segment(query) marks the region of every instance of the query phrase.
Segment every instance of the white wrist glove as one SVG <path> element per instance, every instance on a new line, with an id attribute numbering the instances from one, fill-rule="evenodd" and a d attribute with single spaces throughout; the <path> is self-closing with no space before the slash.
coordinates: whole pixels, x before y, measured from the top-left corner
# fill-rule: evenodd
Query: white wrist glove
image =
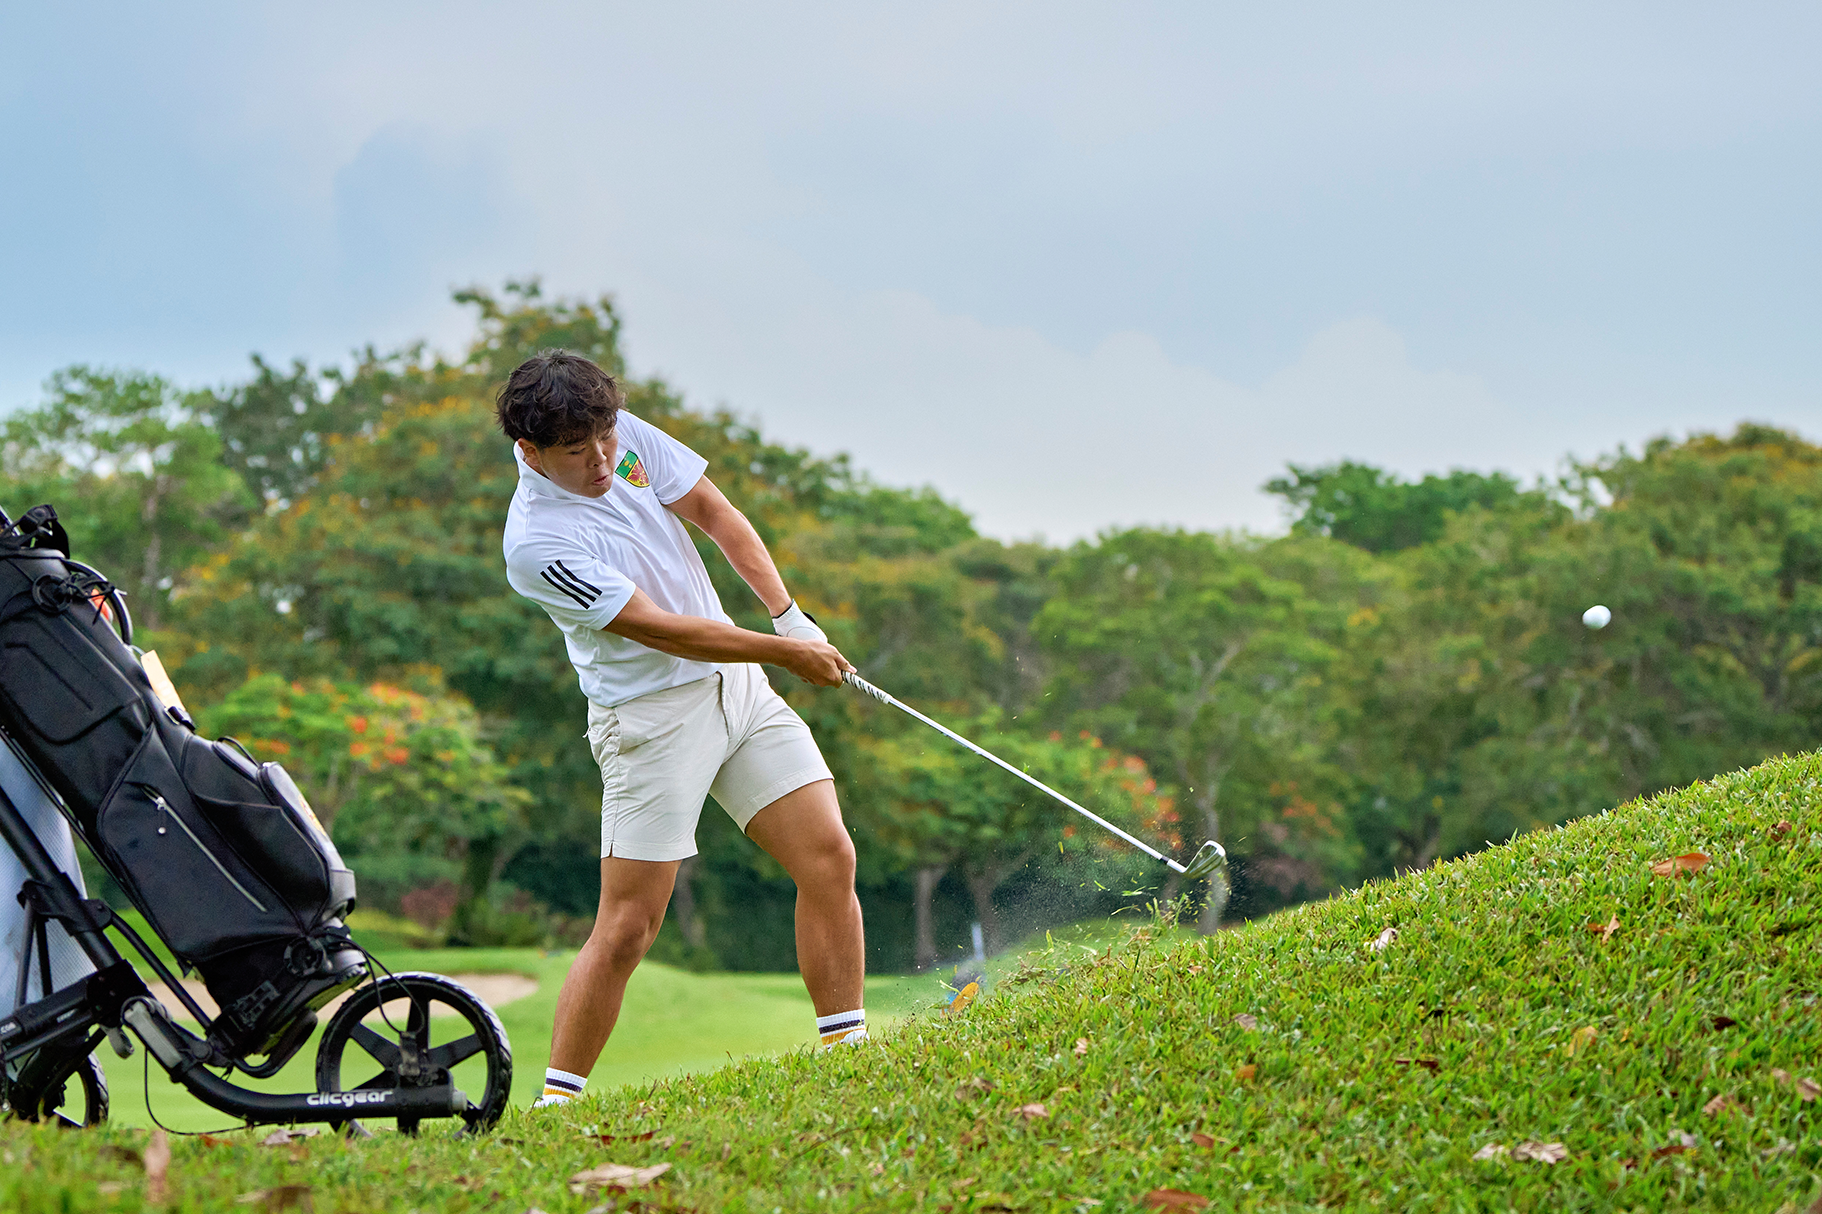
<path id="1" fill-rule="evenodd" d="M 810 616 L 799 607 L 793 600 L 784 612 L 772 619 L 774 630 L 778 635 L 791 639 L 827 642 L 826 635 Z"/>

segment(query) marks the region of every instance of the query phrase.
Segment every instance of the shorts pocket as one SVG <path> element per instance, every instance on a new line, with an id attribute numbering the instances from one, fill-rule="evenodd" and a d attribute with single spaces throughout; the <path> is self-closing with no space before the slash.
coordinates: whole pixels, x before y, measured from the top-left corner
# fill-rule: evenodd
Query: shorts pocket
<path id="1" fill-rule="evenodd" d="M 610 710 L 605 718 L 591 723 L 587 731 L 587 736 L 593 756 L 598 765 L 605 765 L 619 755 L 622 746 L 621 727 L 617 714 Z"/>
<path id="2" fill-rule="evenodd" d="M 648 694 L 625 702 L 607 711 L 616 725 L 618 737 L 617 754 L 626 755 L 663 736 L 674 733 L 684 727 L 693 714 L 703 711 L 705 704 L 713 708 L 712 691 L 705 699 L 705 688 L 713 684 L 706 680 Z"/>

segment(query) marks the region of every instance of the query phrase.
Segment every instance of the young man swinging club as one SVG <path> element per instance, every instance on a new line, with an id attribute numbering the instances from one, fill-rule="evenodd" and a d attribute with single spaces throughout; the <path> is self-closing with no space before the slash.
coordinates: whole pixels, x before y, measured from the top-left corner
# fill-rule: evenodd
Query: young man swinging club
<path id="1" fill-rule="evenodd" d="M 627 981 L 658 933 L 681 861 L 695 854 L 694 833 L 705 796 L 711 795 L 747 836 L 780 862 L 798 886 L 795 945 L 824 1046 L 865 1041 L 863 920 L 854 889 L 855 856 L 827 766 L 805 724 L 771 688 L 756 662 L 773 663 L 816 685 L 837 686 L 850 665 L 790 597 L 769 554 L 748 519 L 705 477 L 706 461 L 671 437 L 622 410 L 623 396 L 614 378 L 582 356 L 553 349 L 519 365 L 496 398 L 498 423 L 513 442 L 520 475 L 503 536 L 509 584 L 539 605 L 562 631 L 589 705 L 587 737 L 603 779 L 600 903 L 595 924 L 560 990 L 544 1092 L 532 1107 L 564 1103 L 578 1095 L 616 1023 Z M 776 636 L 736 628 L 723 609 L 683 520 L 709 535 L 771 613 Z"/>

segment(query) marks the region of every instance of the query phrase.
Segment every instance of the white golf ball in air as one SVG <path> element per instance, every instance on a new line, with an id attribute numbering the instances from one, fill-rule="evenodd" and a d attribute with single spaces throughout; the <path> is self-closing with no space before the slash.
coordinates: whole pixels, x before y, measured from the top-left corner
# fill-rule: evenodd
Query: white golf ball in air
<path id="1" fill-rule="evenodd" d="M 1611 611 L 1604 605 L 1596 605 L 1587 609 L 1582 616 L 1582 621 L 1584 625 L 1592 629 L 1602 629 L 1611 621 L 1612 615 Z"/>

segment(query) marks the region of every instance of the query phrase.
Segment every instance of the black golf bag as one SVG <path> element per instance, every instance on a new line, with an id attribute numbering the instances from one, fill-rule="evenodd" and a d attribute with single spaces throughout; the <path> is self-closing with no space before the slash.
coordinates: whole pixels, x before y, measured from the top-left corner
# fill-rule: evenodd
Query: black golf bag
<path id="1" fill-rule="evenodd" d="M 275 763 L 256 763 L 234 742 L 202 739 L 179 709 L 158 699 L 135 652 L 109 621 L 126 619 L 120 596 L 97 572 L 69 559 L 67 539 L 51 507 L 41 505 L 0 536 L 0 723 L 59 794 L 78 833 L 185 967 L 197 971 L 220 1009 L 209 1036 L 228 1055 L 290 1055 L 315 1026 L 313 1010 L 366 976 L 364 960 L 341 921 L 355 904 L 355 880 L 289 775 Z"/>

